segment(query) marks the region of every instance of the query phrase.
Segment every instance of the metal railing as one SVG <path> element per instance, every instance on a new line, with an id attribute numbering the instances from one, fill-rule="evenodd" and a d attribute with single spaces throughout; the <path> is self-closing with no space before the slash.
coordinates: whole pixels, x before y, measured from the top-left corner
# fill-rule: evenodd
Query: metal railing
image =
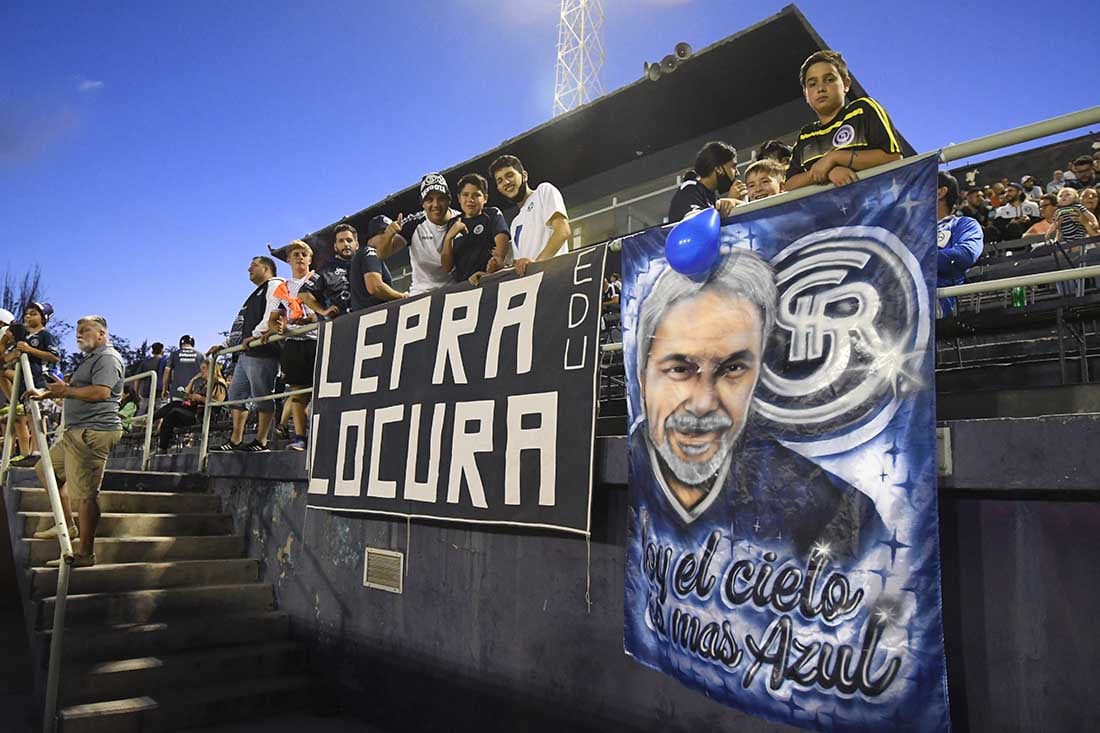
<path id="1" fill-rule="evenodd" d="M 304 394 L 312 395 L 313 387 L 264 396 L 235 400 L 213 401 L 213 391 L 217 383 L 212 377 L 207 380 L 206 394 L 204 402 L 202 430 L 198 458 L 198 465 L 200 472 L 206 469 L 209 452 L 209 436 L 212 413 L 215 408 L 265 401 L 271 401 Z M 261 337 L 243 340 L 241 344 L 220 349 L 209 357 L 216 360 L 219 356 L 239 352 L 268 343 L 277 343 L 292 336 L 303 335 L 319 329 L 320 321 L 297 328 L 288 328 L 281 334 L 277 334 L 265 339 Z"/>
<path id="2" fill-rule="evenodd" d="M 145 416 L 143 453 L 142 462 L 142 470 L 148 470 L 150 458 L 155 407 L 158 384 L 158 374 L 154 369 L 125 378 L 122 384 L 139 381 L 147 378 L 151 379 L 147 412 Z M 140 417 L 135 414 L 134 419 Z M 138 392 L 140 396 L 140 387 Z"/>
<path id="3" fill-rule="evenodd" d="M 73 551 L 68 525 L 61 502 L 59 488 L 50 457 L 48 439 L 43 427 L 39 401 L 32 398 L 29 402 L 30 419 L 41 456 L 37 465 L 41 467 L 41 474 L 45 477 L 46 489 L 58 534 L 61 556 L 58 572 L 53 623 L 51 633 L 42 729 L 47 733 L 55 731 L 61 668 L 61 661 L 69 580 L 73 558 Z M 23 383 L 34 386 L 33 376 L 27 354 L 19 354 L 20 368 L 15 371 L 9 403 L 9 412 L 4 434 L 4 446 L 0 474 L 6 482 L 10 466 L 11 446 L 17 405 L 21 404 L 21 390 Z"/>
<path id="4" fill-rule="evenodd" d="M 941 164 L 1094 124 L 1100 124 L 1100 105 L 1083 110 L 947 147 L 925 156 L 936 155 Z M 1100 265 L 1096 265 L 940 288 L 935 291 L 938 298 L 989 292 L 1027 286 L 1042 285 L 1100 276 Z M 199 454 L 199 470 L 205 470 L 209 452 L 209 434 L 212 410 L 216 407 L 279 399 L 300 394 L 312 394 L 312 388 L 263 397 L 212 403 L 212 392 L 215 382 L 208 380 Z M 772 207 L 833 189 L 833 185 L 813 185 L 738 206 L 736 216 Z M 283 340 L 288 336 L 305 334 L 320 327 L 318 322 L 266 339 L 256 338 L 239 345 L 219 350 L 216 356 L 243 351 L 252 347 Z M 611 206 L 589 212 L 573 221 L 592 217 L 629 203 L 666 192 L 676 187 L 667 187 L 658 191 L 649 192 L 621 202 L 613 198 Z M 860 180 L 889 172 L 912 162 L 912 157 L 859 172 Z M 622 351 L 622 343 L 601 344 L 602 353 Z M 607 244 L 612 251 L 621 250 L 621 238 Z"/>

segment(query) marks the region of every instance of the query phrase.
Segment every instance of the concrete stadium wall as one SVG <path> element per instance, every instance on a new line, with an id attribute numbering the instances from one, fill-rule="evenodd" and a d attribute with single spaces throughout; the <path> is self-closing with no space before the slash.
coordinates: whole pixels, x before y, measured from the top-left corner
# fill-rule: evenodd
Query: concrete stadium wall
<path id="1" fill-rule="evenodd" d="M 391 730 L 566 731 L 762 731 L 795 730 L 740 715 L 627 658 L 622 649 L 623 551 L 626 519 L 625 458 L 622 439 L 601 439 L 591 545 L 590 608 L 586 600 L 588 547 L 583 538 L 373 519 L 305 509 L 305 481 L 278 478 L 303 475 L 301 454 L 217 455 L 211 460 L 212 489 L 221 495 L 276 588 L 279 605 L 292 616 L 295 635 L 310 648 L 312 669 L 338 706 Z M 941 483 L 941 513 L 945 626 L 953 718 L 959 731 L 1075 731 L 1100 729 L 1100 682 L 1093 673 L 1100 648 L 1093 626 L 1100 613 L 1100 586 L 1094 581 L 1100 561 L 1100 454 L 1086 450 L 1100 426 L 1100 416 L 964 421 L 952 424 L 954 473 Z M 368 546 L 405 551 L 408 568 L 403 596 L 363 588 L 363 551 Z"/>

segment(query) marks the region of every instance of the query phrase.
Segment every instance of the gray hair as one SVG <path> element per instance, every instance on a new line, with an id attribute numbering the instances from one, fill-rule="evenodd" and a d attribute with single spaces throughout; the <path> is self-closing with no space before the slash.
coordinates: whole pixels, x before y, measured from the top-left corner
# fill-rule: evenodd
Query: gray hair
<path id="1" fill-rule="evenodd" d="M 104 332 L 108 332 L 108 327 L 106 318 L 99 315 L 86 315 L 78 320 L 77 325 L 78 327 L 83 324 L 92 324 L 100 327 Z"/>
<path id="2" fill-rule="evenodd" d="M 777 306 L 777 291 L 773 268 L 756 253 L 742 248 L 734 248 L 720 260 L 719 264 L 703 279 L 696 279 L 669 268 L 659 276 L 641 306 L 636 337 L 638 383 L 643 384 L 652 339 L 667 311 L 678 302 L 696 297 L 706 290 L 715 290 L 730 296 L 742 297 L 758 308 L 762 319 L 762 334 L 765 345 L 774 325 Z M 690 330 L 690 324 L 685 324 L 685 330 Z"/>

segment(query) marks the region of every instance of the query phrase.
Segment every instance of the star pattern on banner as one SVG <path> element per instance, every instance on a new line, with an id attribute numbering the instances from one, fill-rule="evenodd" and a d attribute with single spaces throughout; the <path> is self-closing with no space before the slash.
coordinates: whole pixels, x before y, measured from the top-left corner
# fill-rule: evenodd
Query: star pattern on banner
<path id="1" fill-rule="evenodd" d="M 877 544 L 885 545 L 890 548 L 891 558 L 891 569 L 896 562 L 896 554 L 899 549 L 906 549 L 910 548 L 910 545 L 903 543 L 898 540 L 898 530 L 896 528 L 890 540 L 878 540 Z"/>

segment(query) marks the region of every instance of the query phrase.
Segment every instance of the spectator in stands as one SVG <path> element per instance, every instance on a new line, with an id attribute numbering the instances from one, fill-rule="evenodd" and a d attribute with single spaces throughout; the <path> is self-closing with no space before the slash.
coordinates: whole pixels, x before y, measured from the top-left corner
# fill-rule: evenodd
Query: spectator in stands
<path id="1" fill-rule="evenodd" d="M 1044 194 L 1040 199 L 1040 212 L 1043 218 L 1039 221 L 1033 224 L 1024 234 L 1025 237 L 1036 236 L 1045 236 L 1049 231 L 1053 225 L 1055 212 L 1057 205 L 1057 197 L 1051 194 Z M 1036 244 L 1033 248 L 1040 245 Z"/>
<path id="2" fill-rule="evenodd" d="M 368 245 L 357 250 L 351 261 L 348 278 L 352 311 L 359 311 L 382 303 L 407 297 L 409 293 L 396 290 L 392 287 L 392 277 L 388 268 L 376 249 L 370 243 L 390 230 L 394 222 L 387 217 L 380 215 L 373 218 L 368 227 Z"/>
<path id="3" fill-rule="evenodd" d="M 995 182 L 986 193 L 986 196 L 994 210 L 997 209 L 1005 203 L 1004 199 L 1005 193 L 1005 185 L 999 182 Z"/>
<path id="4" fill-rule="evenodd" d="M 186 387 L 194 377 L 198 374 L 205 357 L 195 349 L 195 339 L 189 335 L 183 335 L 178 342 L 178 349 L 170 355 L 164 373 L 164 381 L 162 397 L 174 401 L 179 401 L 185 399 Z"/>
<path id="5" fill-rule="evenodd" d="M 937 204 L 937 246 L 937 287 L 946 287 L 963 283 L 966 271 L 978 261 L 984 249 L 984 240 L 980 224 L 973 218 L 952 214 L 959 200 L 959 186 L 957 180 L 947 172 L 940 171 L 938 175 Z M 937 318 L 953 315 L 956 309 L 956 298 L 939 298 L 937 305 Z"/>
<path id="6" fill-rule="evenodd" d="M 723 142 L 712 141 L 707 143 L 699 150 L 692 168 L 684 174 L 684 179 L 671 200 L 668 215 L 668 223 L 676 223 L 691 213 L 714 207 L 724 219 L 731 216 L 735 207 L 741 203 L 740 196 L 733 188 L 736 177 L 737 154 L 735 148 Z"/>
<path id="7" fill-rule="evenodd" d="M 11 323 L 7 337 L 10 344 L 9 349 L 3 356 L 4 368 L 0 377 L 0 386 L 16 411 L 15 434 L 20 453 L 11 457 L 11 464 L 20 467 L 34 466 L 39 460 L 41 454 L 37 446 L 37 439 L 31 428 L 31 416 L 24 411 L 17 395 L 12 395 L 12 382 L 16 369 L 20 368 L 20 354 L 27 354 L 33 383 L 29 385 L 22 379 L 23 390 L 46 388 L 48 370 L 60 360 L 59 344 L 57 338 L 45 327 L 54 314 L 52 305 L 45 302 L 31 302 L 25 307 L 22 323 Z"/>
<path id="8" fill-rule="evenodd" d="M 1100 204 L 1100 192 L 1094 187 L 1090 187 L 1080 191 L 1080 203 L 1095 217 L 1100 218 L 1100 210 L 1098 210 L 1098 204 Z"/>
<path id="9" fill-rule="evenodd" d="M 1023 186 L 1026 196 L 1033 201 L 1038 201 L 1043 192 L 1042 188 L 1038 184 L 1037 180 L 1032 176 L 1028 175 L 1021 178 L 1021 185 Z"/>
<path id="10" fill-rule="evenodd" d="M 749 201 L 754 201 L 781 193 L 784 187 L 786 168 L 779 160 L 764 158 L 756 161 L 750 165 L 746 171 L 745 176 Z"/>
<path id="11" fill-rule="evenodd" d="M 211 394 L 212 399 L 216 402 L 225 401 L 227 393 L 227 385 L 221 375 L 221 369 L 214 359 L 202 361 L 199 370 L 185 386 L 180 399 L 169 403 L 160 408 L 155 416 L 161 423 L 158 439 L 159 452 L 166 453 L 170 448 L 177 429 L 197 424 L 199 410 L 205 405 L 210 365 L 214 363 L 215 379 Z"/>
<path id="12" fill-rule="evenodd" d="M 1072 166 L 1073 177 L 1063 181 L 1066 187 L 1077 189 L 1079 191 L 1091 187 L 1097 187 L 1100 183 L 1100 178 L 1094 170 L 1092 158 L 1088 155 L 1081 155 L 1072 161 L 1071 168 Z"/>
<path id="13" fill-rule="evenodd" d="M 409 246 L 412 271 L 412 281 L 409 293 L 413 295 L 430 292 L 448 285 L 451 281 L 450 273 L 442 269 L 441 262 L 441 252 L 444 238 L 447 232 L 447 222 L 460 214 L 451 208 L 449 188 L 444 177 L 437 173 L 428 173 L 422 179 L 419 187 L 423 210 L 407 218 L 399 214 L 397 220 L 390 223 L 382 233 L 371 237 L 369 241 L 381 259 L 385 260 L 405 246 Z"/>
<path id="14" fill-rule="evenodd" d="M 338 224 L 334 229 L 334 242 L 333 246 L 335 257 L 313 272 L 309 279 L 300 292 L 301 301 L 320 317 L 333 318 L 340 314 L 351 310 L 351 297 L 349 283 L 349 272 L 352 258 L 359 247 L 356 229 L 349 224 Z"/>
<path id="15" fill-rule="evenodd" d="M 1061 242 L 1069 242 L 1100 235 L 1100 227 L 1096 217 L 1081 203 L 1078 191 L 1070 187 L 1064 187 L 1059 193 L 1057 199 L 1058 207 L 1055 213 L 1055 219 L 1053 225 L 1046 235 L 1049 240 Z"/>
<path id="16" fill-rule="evenodd" d="M 1046 184 L 1046 193 L 1056 195 L 1059 190 L 1064 187 L 1063 178 L 1063 171 L 1057 169 L 1053 174 L 1052 180 Z"/>
<path id="17" fill-rule="evenodd" d="M 291 268 L 291 277 L 276 287 L 275 296 L 278 302 L 278 309 L 269 315 L 269 326 L 264 338 L 276 333 L 286 334 L 288 326 L 292 329 L 316 322 L 316 316 L 299 298 L 300 293 L 313 274 L 310 270 L 312 259 L 312 249 L 304 241 L 296 240 L 287 247 L 286 255 Z M 289 392 L 310 388 L 313 384 L 313 372 L 317 346 L 317 329 L 301 334 L 287 335 L 281 352 L 280 366 Z M 294 428 L 287 446 L 290 450 L 304 451 L 306 446 L 307 424 L 306 409 L 310 400 L 309 394 L 291 396 L 288 401 Z"/>
<path id="18" fill-rule="evenodd" d="M 139 394 L 141 401 L 137 413 L 142 416 L 148 415 L 150 411 L 150 401 L 152 401 L 154 410 L 160 406 L 160 394 L 164 386 L 161 376 L 167 365 L 166 356 L 164 352 L 164 344 L 160 342 L 155 342 L 150 346 L 151 354 L 139 363 L 135 373 L 155 372 L 158 376 L 157 385 L 157 394 L 150 395 L 152 378 L 141 379 L 138 383 Z"/>
<path id="19" fill-rule="evenodd" d="M 119 415 L 123 431 L 129 431 L 132 426 L 133 420 L 137 413 L 137 409 L 140 399 L 134 390 L 130 389 L 128 384 L 120 401 Z"/>
<path id="20" fill-rule="evenodd" d="M 613 308 L 619 306 L 621 295 L 621 282 L 615 279 L 613 274 L 603 277 L 603 287 L 602 304 L 603 308 Z"/>
<path id="21" fill-rule="evenodd" d="M 900 144 L 890 118 L 879 103 L 868 97 L 847 101 L 851 80 L 847 65 L 840 53 L 829 49 L 810 54 L 800 69 L 800 81 L 806 101 L 817 115 L 818 120 L 802 128 L 792 153 L 791 163 L 787 173 L 786 190 L 793 190 L 813 184 L 845 185 L 858 180 L 857 172 L 900 159 L 902 155 Z"/>
<path id="22" fill-rule="evenodd" d="M 529 184 L 529 174 L 516 156 L 503 154 L 492 162 L 489 169 L 490 175 L 502 196 L 517 207 L 517 212 L 510 224 L 510 236 L 515 259 L 514 265 L 517 275 L 524 276 L 528 263 L 548 260 L 568 250 L 568 243 L 572 233 L 567 211 L 561 193 L 553 184 L 544 181 L 532 190 Z"/>
<path id="23" fill-rule="evenodd" d="M 444 238 L 441 254 L 441 265 L 444 271 L 450 272 L 455 282 L 468 282 L 476 286 L 481 276 L 504 268 L 510 254 L 511 243 L 509 229 L 502 213 L 498 208 L 485 206 L 488 199 L 488 181 L 478 173 L 467 173 L 458 182 L 459 203 L 462 214 L 448 222 L 448 231 Z"/>
<path id="24" fill-rule="evenodd" d="M 123 390 L 124 368 L 122 357 L 110 343 L 106 319 L 97 315 L 88 315 L 78 321 L 76 338 L 79 349 L 86 355 L 68 383 L 56 379 L 48 383 L 45 389 L 35 390 L 32 396 L 37 399 L 50 398 L 63 399 L 66 428 L 61 438 L 50 450 L 50 461 L 59 486 L 63 513 L 71 535 L 79 535 L 79 552 L 74 551 L 71 568 L 89 567 L 95 564 L 94 543 L 100 512 L 98 497 L 108 456 L 123 434 L 119 410 Z M 34 534 L 39 540 L 57 537 L 59 527 Z M 73 522 L 72 501 L 78 502 L 79 532 Z M 38 467 L 38 478 L 45 484 L 44 467 Z M 58 567 L 60 560 L 47 563 Z"/>
<path id="25" fill-rule="evenodd" d="M 770 140 L 766 142 L 757 150 L 755 158 L 757 160 L 771 159 L 779 162 L 783 166 L 785 171 L 789 165 L 792 155 L 792 147 L 777 140 Z"/>
<path id="26" fill-rule="evenodd" d="M 1005 240 L 1019 239 L 1023 234 L 1041 215 L 1037 204 L 1026 199 L 1023 186 L 1018 183 L 1010 183 L 1004 190 L 1004 194 L 1006 203 L 996 210 L 995 223 Z"/>
<path id="27" fill-rule="evenodd" d="M 268 256 L 257 256 L 251 260 L 248 270 L 249 279 L 256 287 L 243 304 L 224 343 L 210 347 L 206 356 L 213 356 L 222 349 L 244 343 L 248 346 L 246 351 L 241 352 L 228 391 L 228 400 L 242 400 L 273 395 L 279 367 L 279 344 L 262 343 L 253 345 L 254 340 L 267 332 L 270 314 L 277 311 L 279 304 L 275 296 L 275 289 L 284 281 L 276 276 L 276 265 Z M 227 451 L 260 452 L 268 451 L 267 442 L 274 410 L 274 401 L 265 400 L 252 403 L 258 414 L 258 425 L 256 439 L 244 444 L 244 433 L 249 411 L 246 404 L 231 405 L 232 423 L 231 438 L 214 450 Z"/>
<path id="28" fill-rule="evenodd" d="M 981 189 L 977 188 L 972 188 L 967 191 L 965 203 L 960 207 L 960 213 L 965 216 L 968 216 L 977 220 L 984 230 L 990 225 L 990 220 L 994 213 L 993 207 L 987 202 Z"/>

